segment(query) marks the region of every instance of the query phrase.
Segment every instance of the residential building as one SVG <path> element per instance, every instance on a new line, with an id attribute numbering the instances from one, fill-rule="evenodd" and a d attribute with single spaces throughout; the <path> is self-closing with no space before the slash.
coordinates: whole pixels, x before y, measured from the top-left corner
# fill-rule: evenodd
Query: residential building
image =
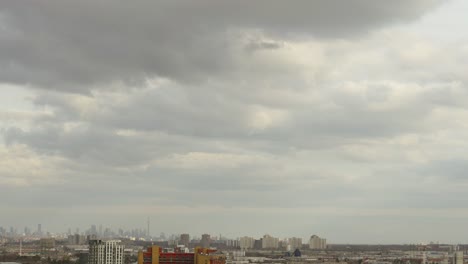
<path id="1" fill-rule="evenodd" d="M 101 240 L 89 240 L 89 264 L 123 264 L 124 256 L 123 257 L 124 250 L 124 246 L 122 245 L 120 240 L 109 240 L 105 241 Z"/>
<path id="2" fill-rule="evenodd" d="M 309 241 L 309 248 L 312 249 L 326 249 L 326 239 L 324 238 L 320 238 L 320 237 L 316 235 L 312 235 Z"/>
<path id="3" fill-rule="evenodd" d="M 184 245 L 186 247 L 188 247 L 190 242 L 190 238 L 189 234 L 182 234 L 181 233 L 180 238 L 179 244 Z"/>
<path id="4" fill-rule="evenodd" d="M 288 243 L 292 251 L 293 250 L 302 248 L 302 238 L 293 237 L 288 239 Z"/>
<path id="5" fill-rule="evenodd" d="M 463 264 L 464 262 L 464 256 L 463 251 L 456 251 L 455 253 L 454 251 L 453 257 L 452 264 Z"/>
<path id="6" fill-rule="evenodd" d="M 239 239 L 239 244 L 241 249 L 244 250 L 250 249 L 254 248 L 255 239 L 251 237 L 244 236 Z"/>
<path id="7" fill-rule="evenodd" d="M 269 249 L 278 248 L 279 240 L 280 239 L 271 236 L 267 234 L 263 236 L 262 243 L 262 248 L 265 249 Z"/>

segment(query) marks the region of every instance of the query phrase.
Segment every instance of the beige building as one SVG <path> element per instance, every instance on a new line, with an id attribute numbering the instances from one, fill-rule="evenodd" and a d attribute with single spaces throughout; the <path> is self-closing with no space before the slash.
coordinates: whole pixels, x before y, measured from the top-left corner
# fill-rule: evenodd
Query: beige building
<path id="1" fill-rule="evenodd" d="M 325 238 L 321 238 L 316 235 L 312 235 L 309 241 L 309 248 L 312 249 L 326 249 L 327 243 L 326 245 L 326 240 Z"/>
<path id="2" fill-rule="evenodd" d="M 302 248 L 302 238 L 293 237 L 288 239 L 288 244 L 292 250 L 298 249 Z"/>
<path id="3" fill-rule="evenodd" d="M 242 250 L 251 249 L 254 247 L 255 239 L 251 237 L 244 236 L 239 239 L 239 245 Z"/>
<path id="4" fill-rule="evenodd" d="M 463 264 L 464 262 L 464 256 L 463 251 L 456 251 L 453 256 L 452 264 Z"/>
<path id="5" fill-rule="evenodd" d="M 279 239 L 271 236 L 267 234 L 263 236 L 262 243 L 262 248 L 265 249 L 269 249 L 278 248 L 279 243 Z"/>

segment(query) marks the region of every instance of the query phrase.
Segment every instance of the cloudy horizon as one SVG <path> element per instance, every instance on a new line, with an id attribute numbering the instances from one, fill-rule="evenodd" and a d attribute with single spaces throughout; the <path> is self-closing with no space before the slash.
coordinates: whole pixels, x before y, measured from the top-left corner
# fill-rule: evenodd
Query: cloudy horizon
<path id="1" fill-rule="evenodd" d="M 467 243 L 468 187 L 468 39 L 466 13 L 468 2 L 461 0 L 402 0 L 378 2 L 368 0 L 278 1 L 201 1 L 114 2 L 110 1 L 38 1 L 32 2 L 5 1 L 0 7 L 0 226 L 21 228 L 41 223 L 44 229 L 56 232 L 78 227 L 83 230 L 93 224 L 122 228 L 144 227 L 150 216 L 152 233 L 222 234 L 229 237 L 274 235 L 279 237 L 320 235 L 332 243 L 411 243 L 437 241 L 448 243 Z"/>

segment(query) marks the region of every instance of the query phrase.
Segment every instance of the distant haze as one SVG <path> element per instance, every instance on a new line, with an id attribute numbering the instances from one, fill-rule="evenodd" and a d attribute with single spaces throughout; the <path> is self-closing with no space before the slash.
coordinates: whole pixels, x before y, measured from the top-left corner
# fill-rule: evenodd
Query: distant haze
<path id="1" fill-rule="evenodd" d="M 3 1 L 0 11 L 0 226 L 35 229 L 40 222 L 44 230 L 54 232 L 88 228 L 93 224 L 115 228 L 146 228 L 146 218 L 151 217 L 151 234 L 189 233 L 197 236 L 206 233 L 234 238 L 242 236 L 310 237 L 313 233 L 326 238 L 328 243 L 407 243 L 437 241 L 449 243 L 468 243 L 468 58 L 468 1 L 416 0 L 375 1 L 371 0 L 225 1 L 26 1 Z"/>

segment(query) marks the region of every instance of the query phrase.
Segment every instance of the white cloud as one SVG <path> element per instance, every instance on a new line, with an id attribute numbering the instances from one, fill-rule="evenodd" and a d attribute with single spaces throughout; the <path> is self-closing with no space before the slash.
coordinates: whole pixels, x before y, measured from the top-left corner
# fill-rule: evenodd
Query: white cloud
<path id="1" fill-rule="evenodd" d="M 24 145 L 16 145 L 8 146 L 0 145 L 0 183 L 5 186 L 13 187 L 18 186 L 49 185 L 51 184 L 55 185 L 62 184 L 63 180 L 59 175 L 66 172 L 66 163 L 64 159 L 60 157 L 38 155 L 33 151 Z"/>

